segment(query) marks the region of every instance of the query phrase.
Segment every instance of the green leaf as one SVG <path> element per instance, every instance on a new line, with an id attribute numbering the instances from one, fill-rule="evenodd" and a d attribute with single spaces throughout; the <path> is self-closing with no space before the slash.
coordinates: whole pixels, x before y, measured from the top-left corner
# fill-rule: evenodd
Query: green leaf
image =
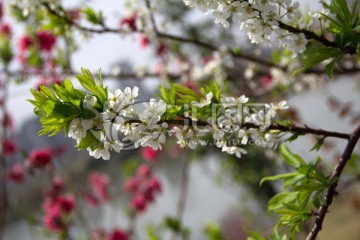
<path id="1" fill-rule="evenodd" d="M 82 11 L 84 13 L 87 20 L 88 21 L 94 24 L 102 24 L 103 21 L 102 14 L 100 11 L 97 15 L 95 12 L 92 8 L 88 7 L 86 9 Z"/>
<path id="2" fill-rule="evenodd" d="M 73 95 L 74 90 L 73 86 L 71 82 L 67 77 L 62 83 L 62 87 L 66 89 L 66 91 L 72 95 Z"/>
<path id="3" fill-rule="evenodd" d="M 224 238 L 224 237 L 222 233 L 220 227 L 213 223 L 207 223 L 204 228 L 204 232 L 207 238 L 207 240 L 223 240 Z"/>
<path id="4" fill-rule="evenodd" d="M 276 195 L 268 201 L 267 210 L 269 211 L 278 209 L 285 206 L 283 205 L 296 199 L 298 195 L 298 192 L 283 192 Z"/>
<path id="5" fill-rule="evenodd" d="M 95 117 L 96 117 L 96 112 L 95 114 L 92 110 L 85 108 L 82 110 L 81 117 L 83 119 L 91 119 Z"/>
<path id="6" fill-rule="evenodd" d="M 323 138 L 319 138 L 316 143 L 313 147 L 313 148 L 310 149 L 310 151 L 317 150 L 315 151 L 319 151 L 323 144 L 324 144 L 325 138 L 324 136 Z"/>
<path id="7" fill-rule="evenodd" d="M 267 240 L 258 233 L 253 231 L 247 231 L 245 228 L 244 231 L 247 235 L 248 233 L 248 236 L 247 240 Z"/>
<path id="8" fill-rule="evenodd" d="M 146 227 L 146 231 L 147 235 L 146 238 L 147 236 L 146 240 L 160 240 L 160 237 L 157 236 L 153 227 L 149 225 L 149 226 Z"/>
<path id="9" fill-rule="evenodd" d="M 282 144 L 281 145 L 279 150 L 280 152 L 280 154 L 287 163 L 292 166 L 296 168 L 300 167 L 302 165 L 306 165 L 306 163 L 301 157 L 297 155 L 292 153 L 287 147 L 284 143 Z"/>
<path id="10" fill-rule="evenodd" d="M 96 86 L 95 81 L 91 73 L 88 69 L 81 68 L 81 74 L 75 76 L 79 81 L 82 86 L 89 91 L 93 91 L 91 90 Z"/>
<path id="11" fill-rule="evenodd" d="M 290 172 L 292 173 L 288 173 L 280 174 L 276 175 L 262 178 L 260 182 L 260 186 L 261 185 L 266 181 L 273 181 L 281 179 L 284 179 L 293 178 L 300 174 L 296 172 Z"/>
<path id="12" fill-rule="evenodd" d="M 177 93 L 180 94 L 178 93 L 194 97 L 194 99 L 195 97 L 198 101 L 200 97 L 192 90 L 180 84 L 174 83 L 173 85 Z"/>
<path id="13" fill-rule="evenodd" d="M 346 0 L 333 0 L 330 6 L 331 10 L 331 11 L 335 13 L 337 18 L 339 21 L 344 27 L 344 29 L 351 29 L 352 23 L 352 17 L 350 12 L 348 8 Z"/>
<path id="14" fill-rule="evenodd" d="M 175 218 L 171 217 L 169 217 L 169 216 L 165 218 L 164 223 L 165 227 L 166 227 L 176 233 L 180 232 L 181 230 L 181 224 L 179 220 Z"/>
<path id="15" fill-rule="evenodd" d="M 325 66 L 325 69 L 327 74 L 330 79 L 333 79 L 333 71 L 336 64 L 343 56 L 343 54 L 340 54 L 338 55 L 329 63 Z"/>
<path id="16" fill-rule="evenodd" d="M 100 141 L 99 139 L 94 136 L 91 130 L 88 130 L 85 137 L 81 139 L 78 145 L 77 146 L 79 150 L 89 148 L 87 147 L 93 148 L 97 147 L 99 145 Z"/>
<path id="17" fill-rule="evenodd" d="M 318 43 L 313 43 L 309 45 L 307 49 L 302 56 L 303 60 L 303 65 L 305 66 L 301 68 L 295 71 L 294 71 L 292 75 L 296 75 L 298 72 L 303 71 L 315 66 L 320 63 L 329 58 L 338 56 L 342 54 L 341 50 L 337 48 L 331 48 L 325 47 L 322 45 Z"/>

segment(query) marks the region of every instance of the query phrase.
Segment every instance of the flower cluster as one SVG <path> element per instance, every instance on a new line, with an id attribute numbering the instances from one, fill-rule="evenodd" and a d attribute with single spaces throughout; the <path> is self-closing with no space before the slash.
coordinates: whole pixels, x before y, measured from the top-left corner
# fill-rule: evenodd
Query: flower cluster
<path id="1" fill-rule="evenodd" d="M 103 173 L 95 172 L 93 172 L 89 175 L 88 180 L 88 184 L 93 192 L 85 192 L 84 196 L 88 203 L 93 206 L 96 207 L 98 206 L 100 201 L 107 201 L 111 198 L 108 191 L 108 187 L 110 183 L 110 179 L 108 175 Z"/>
<path id="2" fill-rule="evenodd" d="M 210 0 L 184 0 L 185 4 L 191 7 L 199 7 L 200 10 L 205 13 L 210 13 L 216 18 L 215 23 L 221 24 L 227 28 L 230 26 L 230 22 L 229 18 L 232 17 L 232 21 L 240 26 L 240 29 L 244 30 L 248 35 L 252 43 L 256 43 L 257 44 L 265 42 L 271 44 L 271 39 L 275 37 L 278 45 L 287 49 L 291 49 L 295 55 L 304 51 L 307 43 L 307 39 L 303 33 L 298 34 L 290 32 L 279 25 L 283 23 L 283 18 L 287 18 L 289 20 L 300 17 L 299 7 L 299 3 L 291 0 L 254 0 L 250 1 L 246 0 L 232 1 L 222 0 L 218 1 Z"/>
<path id="3" fill-rule="evenodd" d="M 46 107 L 35 101 L 31 101 L 36 107 L 38 112 L 44 111 L 41 121 L 43 125 L 42 133 L 53 132 L 57 133 L 65 127 L 67 135 L 77 140 L 79 149 L 87 149 L 92 157 L 110 159 L 110 152 L 133 149 L 139 147 L 149 147 L 155 150 L 161 150 L 168 137 L 175 136 L 180 147 L 193 149 L 200 145 L 215 145 L 230 154 L 234 154 L 238 157 L 246 153 L 242 146 L 249 144 L 254 144 L 264 147 L 272 148 L 276 146 L 278 132 L 269 130 L 269 126 L 277 119 L 277 114 L 280 110 L 288 108 L 285 101 L 275 104 L 258 104 L 248 103 L 249 99 L 244 95 L 237 98 L 222 96 L 216 84 L 201 89 L 199 94 L 179 84 L 173 84 L 170 88 L 160 87 L 161 101 L 153 98 L 146 102 L 138 102 L 139 89 L 135 87 L 109 91 L 101 85 L 96 85 L 89 71 L 82 69 L 82 75 L 76 76 L 82 85 L 93 93 L 85 93 L 73 88 L 69 80 L 65 80 L 61 86 L 54 85 L 52 88 L 55 94 L 60 93 L 61 101 L 52 95 L 50 101 L 48 97 L 52 91 L 48 88 L 42 87 L 40 92 L 32 91 L 39 101 L 47 101 Z M 54 121 L 58 122 L 59 116 L 63 116 L 59 126 L 51 124 Z M 44 96 L 48 100 L 41 100 Z M 69 118 L 70 111 L 73 117 Z M 211 144 L 209 138 L 214 140 Z M 74 106 L 75 102 L 79 106 Z M 71 97 L 75 98 L 69 101 Z M 50 125 L 46 125 L 47 121 Z"/>
<path id="4" fill-rule="evenodd" d="M 151 203 L 156 199 L 154 198 L 156 194 L 161 193 L 162 190 L 160 182 L 156 176 L 154 176 L 149 166 L 145 165 L 142 165 L 137 168 L 136 175 L 132 177 L 125 182 L 124 187 L 125 191 L 126 191 L 132 195 L 131 206 L 136 212 L 141 212 L 145 211 L 147 206 Z"/>
<path id="5" fill-rule="evenodd" d="M 73 196 L 69 195 L 62 195 L 64 188 L 62 181 L 60 177 L 56 176 L 53 180 L 51 187 L 47 191 L 47 193 L 43 204 L 43 208 L 45 212 L 44 219 L 43 217 L 44 226 L 50 230 L 54 232 L 66 231 L 66 225 L 69 220 L 69 216 L 73 211 L 75 207 L 75 200 Z"/>

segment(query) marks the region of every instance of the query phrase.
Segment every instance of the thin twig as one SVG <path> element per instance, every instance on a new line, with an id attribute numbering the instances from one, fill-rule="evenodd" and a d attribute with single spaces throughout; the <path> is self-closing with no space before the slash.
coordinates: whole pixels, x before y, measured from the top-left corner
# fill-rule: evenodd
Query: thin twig
<path id="1" fill-rule="evenodd" d="M 176 218 L 181 225 L 182 225 L 182 221 L 186 206 L 187 195 L 188 195 L 189 180 L 190 160 L 187 154 L 183 153 L 181 178 L 180 189 L 179 198 L 178 198 L 176 214 Z M 178 239 L 179 234 L 183 233 L 181 228 L 180 231 L 176 233 L 173 233 L 170 239 L 174 240 Z"/>
<path id="2" fill-rule="evenodd" d="M 334 196 L 336 195 L 336 188 L 338 184 L 339 179 L 343 170 L 351 156 L 356 145 L 360 137 L 360 124 L 353 132 L 350 136 L 348 143 L 341 157 L 339 163 L 335 167 L 330 177 L 330 179 L 334 181 L 332 185 L 328 189 L 325 194 L 324 198 L 325 202 L 320 208 L 317 215 L 315 220 L 314 225 L 307 237 L 306 240 L 315 240 L 316 237 L 321 230 L 323 222 L 328 211 L 329 206 L 332 204 Z"/>

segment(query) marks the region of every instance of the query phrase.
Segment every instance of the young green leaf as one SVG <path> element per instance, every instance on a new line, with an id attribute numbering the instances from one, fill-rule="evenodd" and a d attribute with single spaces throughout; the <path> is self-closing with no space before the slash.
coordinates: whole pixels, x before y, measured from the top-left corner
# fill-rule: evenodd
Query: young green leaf
<path id="1" fill-rule="evenodd" d="M 280 147 L 280 154 L 287 163 L 292 166 L 296 168 L 300 167 L 302 165 L 306 165 L 306 162 L 299 156 L 291 152 L 283 142 Z"/>

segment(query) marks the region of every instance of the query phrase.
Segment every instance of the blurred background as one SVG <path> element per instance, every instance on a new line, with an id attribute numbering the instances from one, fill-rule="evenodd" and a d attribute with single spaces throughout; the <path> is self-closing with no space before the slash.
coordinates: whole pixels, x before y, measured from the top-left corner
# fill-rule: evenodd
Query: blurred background
<path id="1" fill-rule="evenodd" d="M 31 105 L 25 100 L 33 98 L 28 89 L 37 87 L 42 76 L 41 71 L 49 71 L 42 65 L 39 74 L 23 74 L 24 65 L 15 60 L 10 66 L 10 72 L 14 73 L 9 84 L 7 106 L 13 125 L 11 138 L 16 142 L 18 151 L 7 158 L 9 168 L 24 161 L 33 149 L 51 149 L 53 154 L 51 170 L 25 172 L 24 180 L 20 183 L 8 182 L 8 205 L 6 217 L 5 239 L 57 239 L 42 227 L 42 212 L 44 196 L 55 175 L 60 176 L 67 191 L 75 197 L 77 212 L 74 218 L 74 227 L 70 229 L 74 239 L 88 239 L 91 235 L 88 231 L 92 229 L 108 231 L 117 228 L 134 230 L 136 239 L 149 239 L 149 232 L 163 233 L 163 239 L 172 239 L 175 219 L 182 219 L 180 228 L 189 232 L 189 239 L 206 239 L 204 232 L 209 232 L 217 224 L 228 240 L 246 239 L 245 229 L 256 230 L 269 235 L 276 218 L 266 210 L 266 202 L 280 190 L 280 186 L 272 183 L 259 184 L 260 178 L 282 172 L 287 169 L 275 151 L 255 146 L 247 147 L 248 154 L 239 159 L 225 154 L 213 146 L 199 147 L 194 151 L 178 148 L 175 141 L 169 139 L 161 152 L 141 148 L 112 155 L 109 161 L 91 158 L 87 151 L 76 151 L 76 142 L 60 134 L 54 137 L 36 136 L 41 127 Z M 73 31 L 70 43 L 58 36 L 56 45 L 65 54 L 69 51 L 68 68 L 57 67 L 60 77 L 75 80 L 73 72 L 78 73 L 82 66 L 96 72 L 100 69 L 106 76 L 105 83 L 111 89 L 139 86 L 141 99 L 145 101 L 157 94 L 159 85 L 175 81 L 197 89 L 214 79 L 226 95 L 237 96 L 244 94 L 259 102 L 287 100 L 290 108 L 283 117 L 290 119 L 297 124 L 306 124 L 310 127 L 349 133 L 360 121 L 360 74 L 339 74 L 332 80 L 321 74 L 301 74 L 294 76 L 244 60 L 226 60 L 226 55 L 220 52 L 215 53 L 198 47 L 165 40 L 141 47 L 142 36 L 138 34 L 89 34 Z M 267 60 L 274 59 L 274 52 L 265 46 L 252 45 L 237 27 L 226 29 L 214 23 L 212 15 L 204 15 L 199 10 L 187 8 L 181 0 L 152 1 L 156 9 L 155 18 L 161 30 L 169 33 L 209 42 L 215 46 L 231 46 L 248 55 Z M 360 239 L 360 205 L 359 164 L 354 163 L 348 170 L 339 186 L 339 193 L 321 232 L 319 239 Z M 131 209 L 132 194 L 124 190 L 141 164 L 148 165 L 161 184 L 161 191 L 149 205 L 135 217 Z M 117 28 L 127 24 L 122 21 L 138 10 L 136 2 L 119 0 L 97 1 L 67 1 L 60 1 L 65 9 L 79 9 L 85 5 L 102 12 L 107 26 Z M 293 151 L 309 161 L 321 156 L 322 166 L 325 172 L 330 172 L 346 144 L 343 140 L 329 139 L 321 150 L 309 152 L 317 140 L 310 136 L 302 136 L 288 146 Z M 12 1 L 2 1 L 6 14 L 3 18 L 11 25 L 14 50 L 19 48 L 19 38 L 29 31 L 29 20 L 17 21 L 10 14 L 15 9 Z M 88 194 L 92 188 L 89 177 L 93 172 L 108 177 L 106 187 L 109 197 L 95 200 Z M 302 11 L 320 9 L 320 4 L 312 1 L 301 1 Z M 288 61 L 284 64 L 290 64 L 294 61 L 286 51 L 278 50 L 278 56 Z M 160 77 L 146 76 L 153 72 L 160 72 Z M 178 78 L 164 77 L 165 73 L 181 76 Z M 166 54 L 159 53 L 161 46 L 166 46 Z M 133 77 L 122 78 L 126 73 Z M 309 226 L 304 226 L 305 233 Z"/>

